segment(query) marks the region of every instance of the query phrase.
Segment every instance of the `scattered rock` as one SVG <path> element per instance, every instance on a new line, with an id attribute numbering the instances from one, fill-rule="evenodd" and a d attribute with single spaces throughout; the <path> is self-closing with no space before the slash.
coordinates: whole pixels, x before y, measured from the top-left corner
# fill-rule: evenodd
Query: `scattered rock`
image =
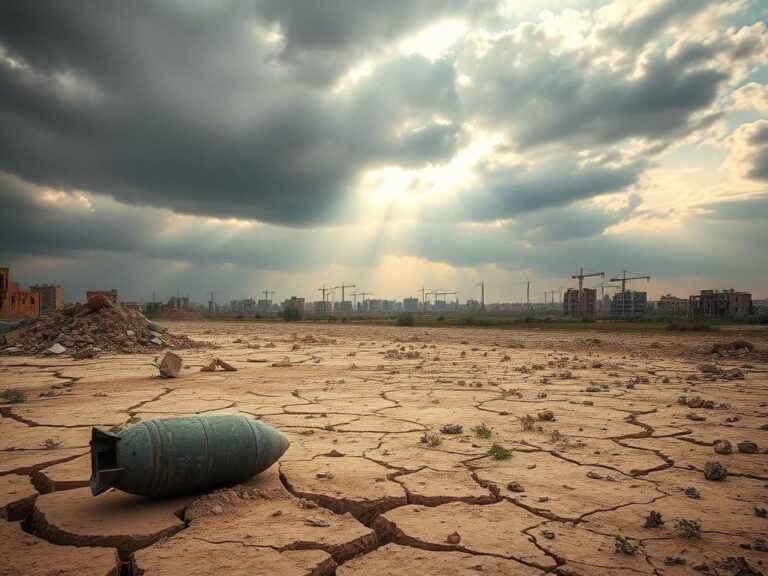
<path id="1" fill-rule="evenodd" d="M 46 349 L 46 352 L 50 354 L 59 355 L 64 353 L 68 350 L 67 349 L 59 343 L 54 343 L 52 346 Z"/>
<path id="2" fill-rule="evenodd" d="M 725 466 L 716 461 L 712 461 L 705 464 L 704 475 L 705 479 L 713 481 L 719 481 L 724 480 L 727 476 L 727 470 Z"/>
<path id="3" fill-rule="evenodd" d="M 700 492 L 694 487 L 687 487 L 684 492 L 687 497 L 694 499 L 699 499 L 700 497 Z"/>
<path id="4" fill-rule="evenodd" d="M 554 413 L 550 410 L 545 410 L 543 411 L 538 413 L 538 419 L 542 421 L 553 421 L 555 420 Z"/>
<path id="5" fill-rule="evenodd" d="M 182 368 L 182 358 L 173 352 L 168 351 L 160 362 L 155 361 L 155 365 L 158 369 L 161 377 L 168 378 L 177 378 Z"/>
<path id="6" fill-rule="evenodd" d="M 454 532 L 447 536 L 446 541 L 447 542 L 454 545 L 459 544 L 461 541 L 461 537 L 458 532 Z"/>
<path id="7" fill-rule="evenodd" d="M 314 517 L 304 517 L 304 523 L 310 526 L 315 527 L 329 527 L 330 525 L 329 523 L 322 519 Z"/>
<path id="8" fill-rule="evenodd" d="M 444 434 L 454 435 L 463 433 L 463 426 L 456 424 L 446 424 L 441 427 L 440 432 Z"/>
<path id="9" fill-rule="evenodd" d="M 758 448 L 757 444 L 751 441 L 744 441 L 737 444 L 737 448 L 740 453 L 753 454 L 758 452 Z"/>
<path id="10" fill-rule="evenodd" d="M 750 342 L 746 340 L 735 340 L 728 343 L 719 343 L 713 344 L 710 349 L 710 353 L 718 353 L 722 351 L 735 351 L 743 349 L 750 351 L 754 351 L 754 345 Z"/>
<path id="11" fill-rule="evenodd" d="M 719 454 L 723 455 L 727 455 L 732 453 L 732 446 L 729 440 L 718 440 L 714 445 L 714 451 Z"/>
<path id="12" fill-rule="evenodd" d="M 518 492 L 516 493 L 524 492 L 525 490 L 521 483 L 517 481 L 512 481 L 507 484 L 507 489 L 512 492 Z"/>
<path id="13" fill-rule="evenodd" d="M 541 535 L 545 538 L 549 540 L 553 540 L 556 536 L 554 532 L 550 530 L 543 530 L 542 532 L 541 530 Z"/>
<path id="14" fill-rule="evenodd" d="M 664 564 L 669 566 L 678 565 L 685 565 L 686 561 L 683 557 L 675 555 L 675 556 L 670 555 L 665 557 Z"/>

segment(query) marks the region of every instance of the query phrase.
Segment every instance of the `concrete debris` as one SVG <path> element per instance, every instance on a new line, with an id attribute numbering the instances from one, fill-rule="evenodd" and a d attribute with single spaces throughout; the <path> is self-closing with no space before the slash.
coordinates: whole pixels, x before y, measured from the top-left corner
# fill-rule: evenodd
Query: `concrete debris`
<path id="1" fill-rule="evenodd" d="M 4 343 L 6 353 L 46 354 L 51 348 L 62 351 L 52 353 L 69 355 L 76 357 L 86 349 L 95 349 L 102 352 L 140 353 L 157 350 L 158 345 L 173 349 L 201 347 L 208 344 L 194 341 L 187 337 L 169 334 L 158 324 L 151 322 L 138 311 L 114 305 L 104 295 L 96 294 L 85 304 L 75 306 L 19 324 L 20 329 L 5 334 L 4 342 L 0 342 L 1 347 Z M 14 351 L 6 348 L 15 344 Z"/>
<path id="2" fill-rule="evenodd" d="M 170 378 L 177 378 L 182 368 L 182 361 L 181 357 L 169 351 L 165 355 L 159 363 L 156 357 L 154 365 L 159 369 L 161 377 Z"/>
<path id="3" fill-rule="evenodd" d="M 705 479 L 713 481 L 718 481 L 726 479 L 727 475 L 727 470 L 725 466 L 715 461 L 705 463 L 704 474 Z"/>
<path id="4" fill-rule="evenodd" d="M 46 351 L 47 353 L 59 355 L 67 351 L 67 349 L 59 343 L 54 343 L 51 347 L 47 348 Z"/>

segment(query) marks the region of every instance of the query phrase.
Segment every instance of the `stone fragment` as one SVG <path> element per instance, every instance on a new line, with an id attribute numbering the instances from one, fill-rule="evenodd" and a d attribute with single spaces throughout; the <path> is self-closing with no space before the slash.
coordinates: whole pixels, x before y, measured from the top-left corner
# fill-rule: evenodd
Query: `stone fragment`
<path id="1" fill-rule="evenodd" d="M 714 451 L 719 454 L 723 455 L 727 455 L 732 453 L 732 446 L 729 440 L 720 440 L 714 444 Z"/>
<path id="2" fill-rule="evenodd" d="M 713 481 L 719 481 L 724 480 L 727 476 L 727 470 L 725 466 L 716 461 L 706 462 L 704 470 L 704 475 L 705 479 Z"/>
<path id="3" fill-rule="evenodd" d="M 46 349 L 46 352 L 50 354 L 59 355 L 67 351 L 67 349 L 59 343 L 55 343 L 50 347 Z"/>
<path id="4" fill-rule="evenodd" d="M 758 447 L 756 443 L 751 441 L 745 441 L 737 443 L 737 448 L 740 453 L 753 454 L 758 452 Z"/>
<path id="5" fill-rule="evenodd" d="M 160 376 L 166 378 L 177 378 L 182 368 L 182 358 L 173 352 L 168 351 L 160 362 L 156 365 L 160 372 Z"/>

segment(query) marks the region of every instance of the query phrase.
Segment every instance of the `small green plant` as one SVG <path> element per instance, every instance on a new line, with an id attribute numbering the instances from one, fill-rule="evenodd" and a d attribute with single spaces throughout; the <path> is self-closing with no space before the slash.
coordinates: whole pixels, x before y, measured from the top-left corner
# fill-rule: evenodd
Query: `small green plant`
<path id="1" fill-rule="evenodd" d="M 413 314 L 409 312 L 401 314 L 397 319 L 396 324 L 398 326 L 411 327 L 415 325 L 415 318 Z"/>
<path id="2" fill-rule="evenodd" d="M 494 443 L 489 451 L 491 457 L 496 460 L 507 460 L 511 458 L 512 454 L 512 450 L 504 448 L 504 447 L 497 443 Z"/>
<path id="3" fill-rule="evenodd" d="M 617 536 L 615 543 L 615 548 L 616 552 L 621 554 L 628 555 L 633 555 L 638 551 L 638 546 L 634 545 L 627 539 L 621 536 Z"/>
<path id="4" fill-rule="evenodd" d="M 492 430 L 483 423 L 470 429 L 477 437 L 486 439 L 491 437 Z"/>
<path id="5" fill-rule="evenodd" d="M 525 415 L 521 420 L 522 429 L 525 431 L 533 431 L 535 424 L 535 419 L 530 415 Z"/>
<path id="6" fill-rule="evenodd" d="M 53 450 L 57 448 L 61 445 L 62 441 L 58 441 L 52 438 L 47 438 L 44 443 L 44 445 L 45 449 L 49 450 Z"/>
<path id="7" fill-rule="evenodd" d="M 442 438 L 434 434 L 430 434 L 424 433 L 420 440 L 421 443 L 429 445 L 431 447 L 435 447 L 439 446 L 442 442 Z"/>
<path id="8" fill-rule="evenodd" d="M 23 391 L 19 389 L 6 389 L 0 393 L 0 399 L 6 403 L 21 403 L 26 401 L 26 397 Z"/>
<path id="9" fill-rule="evenodd" d="M 654 511 L 650 511 L 649 515 L 645 519 L 644 528 L 654 528 L 662 526 L 664 523 L 661 513 Z"/>
<path id="10" fill-rule="evenodd" d="M 675 527 L 680 535 L 685 538 L 697 538 L 700 536 L 701 528 L 701 523 L 694 520 L 689 520 L 682 518 L 676 522 Z"/>

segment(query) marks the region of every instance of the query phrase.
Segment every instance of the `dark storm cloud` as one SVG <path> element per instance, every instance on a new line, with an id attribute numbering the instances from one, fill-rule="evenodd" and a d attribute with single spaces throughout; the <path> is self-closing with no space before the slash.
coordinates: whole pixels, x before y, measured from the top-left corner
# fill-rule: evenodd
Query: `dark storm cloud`
<path id="1" fill-rule="evenodd" d="M 704 111 L 715 101 L 720 87 L 729 77 L 729 72 L 720 70 L 712 59 L 717 50 L 695 44 L 670 57 L 660 48 L 652 55 L 638 78 L 628 80 L 633 68 L 613 70 L 607 65 L 591 65 L 591 59 L 600 55 L 586 51 L 554 52 L 546 34 L 533 24 L 520 27 L 518 34 L 500 38 L 480 57 L 467 52 L 462 60 L 473 80 L 471 86 L 460 90 L 462 100 L 475 119 L 490 127 L 504 127 L 522 149 L 549 143 L 570 143 L 589 146 L 616 143 L 628 138 L 639 137 L 653 140 L 677 138 L 695 129 L 706 127 L 718 118 L 717 114 L 693 116 Z M 708 56 L 703 64 L 692 53 L 696 47 Z"/>
<path id="2" fill-rule="evenodd" d="M 338 96 L 294 83 L 292 73 L 277 62 L 275 50 L 259 36 L 257 7 L 242 3 L 195 11 L 194 4 L 102 2 L 84 11 L 71 2 L 7 3 L 0 21 L 0 45 L 15 65 L 0 60 L 0 168 L 34 182 L 69 189 L 85 189 L 130 203 L 172 208 L 179 212 L 254 219 L 294 225 L 333 220 L 357 174 L 367 166 L 390 163 L 415 164 L 448 158 L 454 153 L 456 128 L 429 124 L 434 113 L 450 117 L 457 112 L 452 65 L 411 55 L 383 65 L 353 93 Z M 415 119 L 418 127 L 411 133 L 399 133 L 397 127 Z"/>

